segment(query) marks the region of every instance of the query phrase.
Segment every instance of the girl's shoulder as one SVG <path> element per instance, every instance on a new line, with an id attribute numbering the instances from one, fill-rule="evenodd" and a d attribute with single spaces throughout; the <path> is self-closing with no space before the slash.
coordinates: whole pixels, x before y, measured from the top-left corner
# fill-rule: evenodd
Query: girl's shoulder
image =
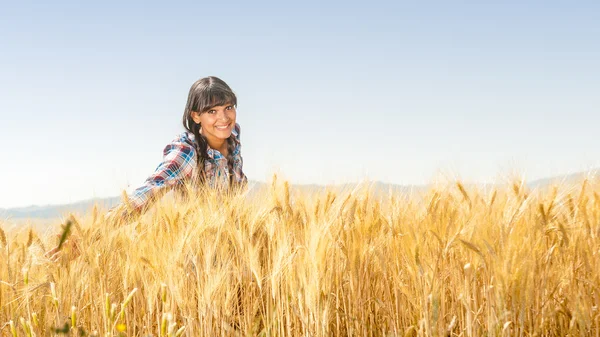
<path id="1" fill-rule="evenodd" d="M 195 137 L 193 133 L 186 131 L 185 131 L 176 136 L 172 141 L 173 142 L 185 144 L 190 145 L 194 145 L 195 143 Z"/>
<path id="2" fill-rule="evenodd" d="M 165 148 L 165 153 L 169 150 L 177 149 L 179 151 L 190 153 L 195 153 L 196 149 L 196 144 L 194 136 L 192 133 L 186 131 L 178 135 L 171 140 L 169 144 L 167 144 Z"/>

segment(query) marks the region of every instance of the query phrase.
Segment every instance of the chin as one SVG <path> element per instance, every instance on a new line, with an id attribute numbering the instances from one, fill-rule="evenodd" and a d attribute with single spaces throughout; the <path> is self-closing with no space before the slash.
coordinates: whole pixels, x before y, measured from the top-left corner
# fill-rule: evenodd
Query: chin
<path id="1" fill-rule="evenodd" d="M 231 135 L 232 133 L 230 132 L 226 134 L 219 133 L 214 135 L 218 138 L 224 140 L 228 139 Z"/>

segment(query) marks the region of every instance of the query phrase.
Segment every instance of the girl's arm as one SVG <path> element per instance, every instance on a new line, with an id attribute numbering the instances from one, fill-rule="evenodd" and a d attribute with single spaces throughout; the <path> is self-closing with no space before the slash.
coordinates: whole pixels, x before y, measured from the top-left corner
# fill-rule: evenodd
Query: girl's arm
<path id="1" fill-rule="evenodd" d="M 176 141 L 166 146 L 163 152 L 163 160 L 158 166 L 153 174 L 147 178 L 143 185 L 138 188 L 129 195 L 128 202 L 134 213 L 140 214 L 146 211 L 152 204 L 156 200 L 169 191 L 171 187 L 184 182 L 187 179 L 192 177 L 194 169 L 197 164 L 197 160 L 195 151 L 192 145 L 179 141 Z"/>

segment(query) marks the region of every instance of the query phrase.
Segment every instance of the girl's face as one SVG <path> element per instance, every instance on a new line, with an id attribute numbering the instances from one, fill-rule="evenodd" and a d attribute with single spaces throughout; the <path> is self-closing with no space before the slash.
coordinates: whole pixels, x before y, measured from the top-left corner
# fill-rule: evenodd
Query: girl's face
<path id="1" fill-rule="evenodd" d="M 206 137 L 211 147 L 221 145 L 231 134 L 236 122 L 236 108 L 231 104 L 227 104 L 225 105 L 212 107 L 211 109 L 203 113 L 192 112 L 192 117 L 195 122 L 201 124 L 201 134 Z"/>

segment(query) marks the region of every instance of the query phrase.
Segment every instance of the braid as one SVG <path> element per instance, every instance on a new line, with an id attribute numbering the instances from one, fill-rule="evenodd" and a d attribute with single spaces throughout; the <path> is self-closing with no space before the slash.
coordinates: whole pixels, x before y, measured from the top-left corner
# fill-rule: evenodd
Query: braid
<path id="1" fill-rule="evenodd" d="M 205 177 L 204 170 L 205 169 L 204 162 L 208 157 L 207 149 L 208 151 L 208 145 L 204 137 L 200 133 L 200 128 L 201 128 L 200 124 L 192 123 L 192 131 L 195 137 L 196 142 L 198 146 L 197 157 L 198 173 L 199 177 L 199 181 L 202 185 L 205 181 Z"/>
<path id="2" fill-rule="evenodd" d="M 233 154 L 235 147 L 235 143 L 234 136 L 232 135 L 227 139 L 228 147 L 228 153 L 226 157 L 228 166 L 230 187 L 233 188 L 235 184 L 234 160 L 234 156 Z"/>

